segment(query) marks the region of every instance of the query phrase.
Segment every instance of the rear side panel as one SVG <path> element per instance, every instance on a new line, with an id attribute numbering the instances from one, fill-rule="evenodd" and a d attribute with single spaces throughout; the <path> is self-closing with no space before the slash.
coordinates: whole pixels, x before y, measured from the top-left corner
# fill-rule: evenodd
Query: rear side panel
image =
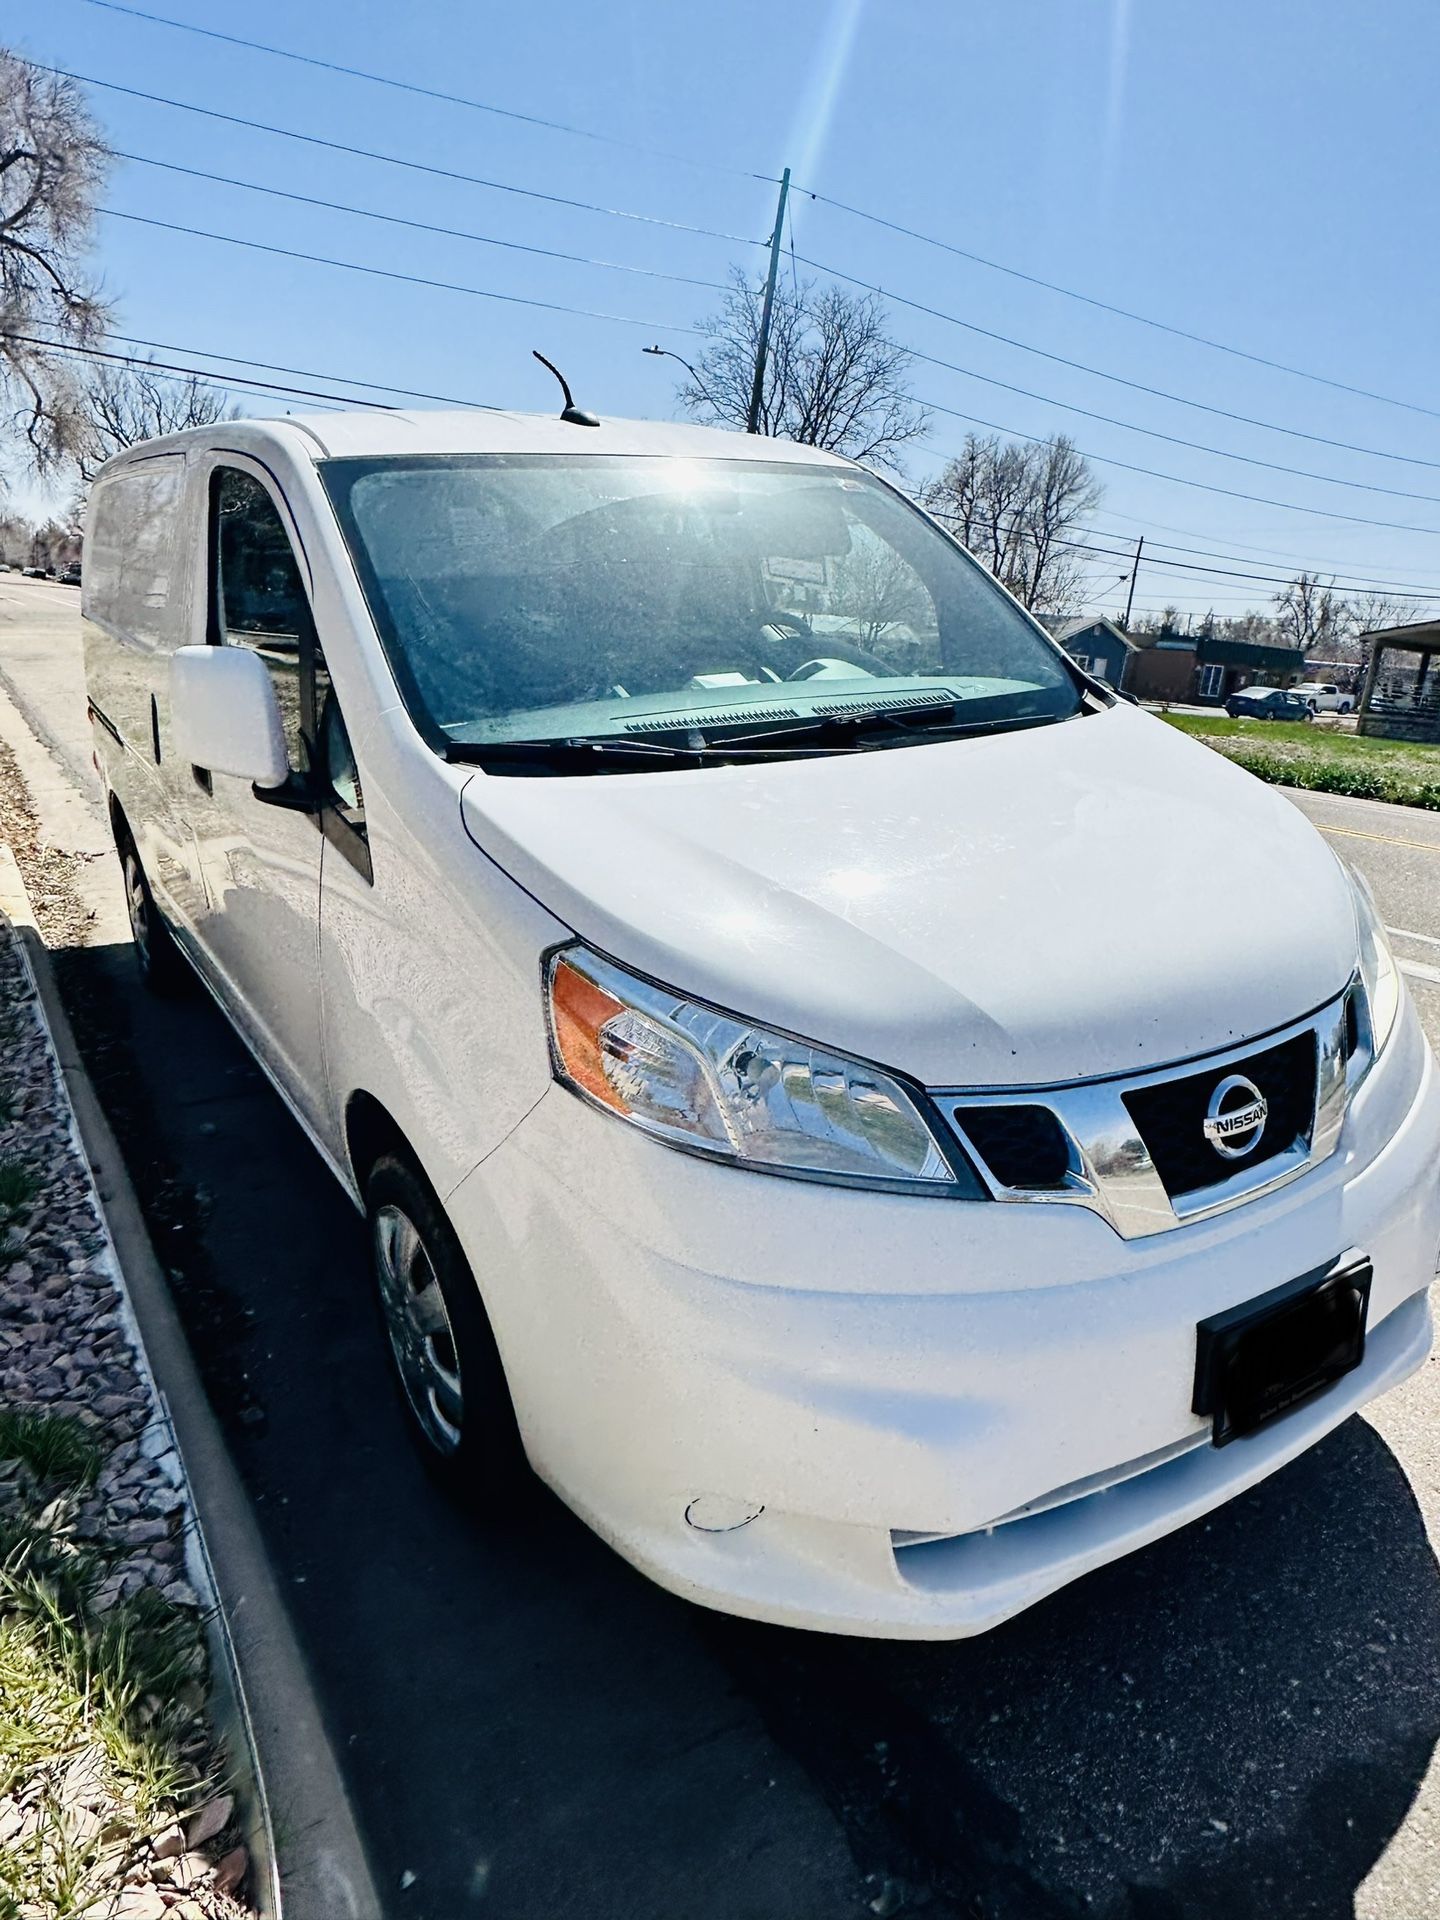
<path id="1" fill-rule="evenodd" d="M 93 490 L 88 516 L 82 626 L 87 685 L 97 746 L 108 784 L 123 809 L 148 874 L 169 915 L 190 928 L 200 905 L 198 862 L 184 817 L 184 796 L 175 783 L 189 771 L 166 763 L 163 747 L 169 733 L 169 655 L 186 640 L 190 609 L 195 515 L 183 453 L 141 458 L 104 474 Z"/>

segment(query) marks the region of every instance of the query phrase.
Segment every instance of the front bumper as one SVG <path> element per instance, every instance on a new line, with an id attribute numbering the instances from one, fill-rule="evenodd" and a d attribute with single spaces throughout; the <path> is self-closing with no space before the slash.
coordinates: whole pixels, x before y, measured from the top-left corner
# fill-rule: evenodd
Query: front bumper
<path id="1" fill-rule="evenodd" d="M 1440 1252 L 1440 1077 L 1409 1004 L 1389 1047 L 1354 1098 L 1334 1156 L 1289 1186 L 1211 1220 L 1129 1243 L 1085 1210 L 903 1197 L 768 1178 L 676 1154 L 556 1088 L 447 1201 L 486 1294 L 531 1460 L 542 1477 L 620 1552 L 667 1588 L 725 1611 L 808 1627 L 892 1637 L 956 1637 L 985 1630 L 1064 1583 L 1210 1510 L 1286 1462 L 1423 1361 L 1432 1337 L 1426 1293 Z M 1196 1322 L 1352 1250 L 1364 1250 L 1375 1266 L 1366 1360 L 1357 1371 L 1257 1434 L 1217 1451 L 1191 1407 Z M 765 1507 L 760 1517 L 729 1533 L 697 1532 L 684 1513 L 699 1495 Z"/>

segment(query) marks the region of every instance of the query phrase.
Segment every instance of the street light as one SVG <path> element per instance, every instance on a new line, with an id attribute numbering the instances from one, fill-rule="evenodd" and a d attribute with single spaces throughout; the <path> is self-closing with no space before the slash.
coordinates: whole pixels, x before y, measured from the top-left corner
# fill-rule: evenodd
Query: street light
<path id="1" fill-rule="evenodd" d="M 641 348 L 642 352 L 648 355 L 669 357 L 674 359 L 686 369 L 699 393 L 718 415 L 723 416 L 722 411 L 704 384 L 693 365 L 673 350 L 666 349 L 658 344 Z"/>

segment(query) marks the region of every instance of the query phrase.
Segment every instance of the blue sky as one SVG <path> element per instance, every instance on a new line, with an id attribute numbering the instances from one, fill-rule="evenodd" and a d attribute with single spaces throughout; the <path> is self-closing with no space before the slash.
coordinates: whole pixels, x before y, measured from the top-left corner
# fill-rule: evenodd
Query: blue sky
<path id="1" fill-rule="evenodd" d="M 795 195 L 791 228 L 797 253 L 1030 345 L 1190 399 L 1433 466 L 1319 446 L 1141 393 L 903 307 L 891 309 L 899 338 L 968 372 L 915 367 L 924 398 L 1021 433 L 1068 431 L 1096 460 L 1107 495 L 1093 522 L 1111 543 L 1121 535 L 1253 557 L 1261 573 L 1301 563 L 1440 590 L 1440 392 L 1434 347 L 1440 273 L 1431 212 L 1440 156 L 1432 77 L 1440 66 L 1440 10 L 1416 0 L 1360 8 L 1334 0 L 795 0 L 662 8 L 650 0 L 476 6 L 472 0 L 275 1 L 147 0 L 156 12 L 589 129 L 606 140 L 581 138 L 282 61 L 75 0 L 10 0 L 5 35 L 22 52 L 125 86 L 546 193 L 742 237 L 734 242 L 591 213 L 328 151 L 93 87 L 90 98 L 119 150 L 480 234 L 712 283 L 737 261 L 759 272 L 775 189 L 751 177 L 791 165 L 799 183 L 1008 265 L 1276 360 L 1436 410 L 1421 413 L 1317 385 L 1138 325 Z M 555 395 L 529 353 L 537 345 L 566 369 L 581 401 L 604 412 L 669 417 L 675 367 L 640 355 L 653 340 L 690 354 L 694 321 L 717 297 L 701 287 L 417 232 L 125 161 L 104 196 L 110 208 L 293 249 L 290 259 L 104 217 L 96 256 L 125 334 L 469 399 L 548 410 Z M 1236 612 L 1271 589 L 1146 566 L 1136 604 Z M 350 273 L 315 261 L 316 253 L 616 317 L 580 317 Z M 1336 486 L 1193 450 L 1066 412 L 1062 401 L 1209 446 L 1422 498 Z M 1101 456 L 1305 507 L 1305 513 L 1225 497 L 1099 464 Z M 964 438 L 965 421 L 942 416 L 909 468 L 920 479 Z M 1121 562 L 1095 562 L 1095 604 L 1113 608 Z M 1412 533 L 1347 523 L 1341 513 L 1421 529 Z"/>

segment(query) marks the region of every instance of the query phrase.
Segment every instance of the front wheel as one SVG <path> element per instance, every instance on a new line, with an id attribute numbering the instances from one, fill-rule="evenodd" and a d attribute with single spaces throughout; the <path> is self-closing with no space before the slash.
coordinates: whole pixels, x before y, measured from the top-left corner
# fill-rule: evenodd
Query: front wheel
<path id="1" fill-rule="evenodd" d="M 171 998 L 183 991 L 189 982 L 186 964 L 169 927 L 157 908 L 134 843 L 127 835 L 119 847 L 125 893 L 134 950 L 142 982 L 149 991 Z"/>
<path id="2" fill-rule="evenodd" d="M 524 1455 L 501 1360 L 475 1280 L 450 1221 L 428 1184 L 405 1159 L 387 1154 L 373 1168 L 366 1187 L 366 1204 L 381 1313 L 411 1433 L 430 1472 L 451 1494 L 486 1510 L 508 1510 L 523 1479 Z"/>

